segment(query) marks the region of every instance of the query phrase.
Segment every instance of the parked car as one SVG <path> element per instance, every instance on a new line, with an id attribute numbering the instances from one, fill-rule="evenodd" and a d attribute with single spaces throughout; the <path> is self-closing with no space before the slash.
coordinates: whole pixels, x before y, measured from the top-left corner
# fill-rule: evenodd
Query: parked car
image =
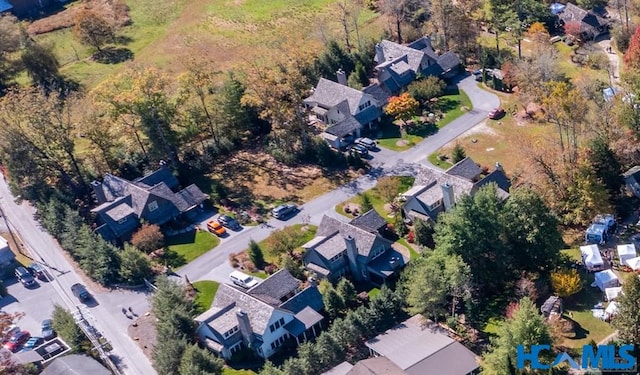
<path id="1" fill-rule="evenodd" d="M 41 326 L 41 331 L 42 337 L 46 340 L 52 339 L 52 338 L 56 336 L 56 334 L 53 328 L 52 327 L 52 321 L 51 319 L 47 319 L 42 321 Z"/>
<path id="2" fill-rule="evenodd" d="M 222 236 L 226 234 L 226 230 L 219 222 L 215 220 L 210 220 L 212 221 L 207 222 L 207 229 L 211 232 L 219 236 Z"/>
<path id="3" fill-rule="evenodd" d="M 272 209 L 272 214 L 274 218 L 279 219 L 285 219 L 291 216 L 297 212 L 297 206 L 294 204 L 283 204 Z"/>
<path id="4" fill-rule="evenodd" d="M 5 348 L 15 353 L 28 341 L 31 336 L 28 331 L 24 330 L 17 333 L 10 338 L 4 345 Z"/>
<path id="5" fill-rule="evenodd" d="M 505 115 L 506 112 L 502 108 L 498 107 L 500 108 L 496 108 L 490 112 L 489 113 L 487 117 L 490 119 L 498 119 Z"/>
<path id="6" fill-rule="evenodd" d="M 90 299 L 91 297 L 85 286 L 79 283 L 78 283 L 71 285 L 71 289 L 75 297 L 76 297 L 82 302 L 84 302 Z"/>
<path id="7" fill-rule="evenodd" d="M 20 327 L 14 324 L 12 324 L 6 328 L 3 332 L 2 334 L 3 342 L 7 342 L 6 341 L 17 333 L 21 331 Z"/>
<path id="8" fill-rule="evenodd" d="M 377 146 L 376 142 L 373 140 L 369 138 L 363 137 L 364 138 L 359 138 L 355 140 L 355 144 L 363 146 L 369 150 L 375 149 Z"/>
<path id="9" fill-rule="evenodd" d="M 44 342 L 44 339 L 40 337 L 31 337 L 24 345 L 21 351 L 22 352 L 24 352 L 32 350 L 40 345 Z"/>
<path id="10" fill-rule="evenodd" d="M 46 279 L 45 270 L 45 269 L 41 264 L 37 262 L 33 262 L 27 266 L 27 268 L 31 273 L 33 276 L 41 280 Z"/>
<path id="11" fill-rule="evenodd" d="M 251 276 L 238 271 L 234 271 L 230 274 L 230 278 L 234 284 L 249 289 L 259 284 L 259 283 L 255 278 Z"/>
<path id="12" fill-rule="evenodd" d="M 220 215 L 218 218 L 219 223 L 223 225 L 225 227 L 234 230 L 241 230 L 242 228 L 238 222 L 233 218 L 227 215 Z"/>
<path id="13" fill-rule="evenodd" d="M 365 147 L 358 144 L 355 144 L 351 147 L 350 152 L 351 152 L 360 156 L 360 157 L 364 157 L 368 156 L 368 149 Z"/>
<path id="14" fill-rule="evenodd" d="M 28 270 L 24 267 L 20 266 L 15 269 L 15 275 L 22 284 L 27 287 L 33 286 L 37 283 L 36 282 L 34 278 Z"/>

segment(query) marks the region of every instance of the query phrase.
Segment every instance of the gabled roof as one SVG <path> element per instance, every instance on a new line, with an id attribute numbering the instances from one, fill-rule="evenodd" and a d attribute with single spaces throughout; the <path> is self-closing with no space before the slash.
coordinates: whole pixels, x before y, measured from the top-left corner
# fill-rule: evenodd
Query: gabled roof
<path id="1" fill-rule="evenodd" d="M 580 22 L 581 26 L 581 32 L 593 33 L 595 34 L 600 33 L 596 30 L 607 25 L 607 20 L 601 17 L 594 12 L 585 10 L 571 3 L 567 3 L 565 7 L 557 16 L 565 23 L 572 22 Z"/>
<path id="2" fill-rule="evenodd" d="M 474 188 L 476 190 L 483 186 L 484 186 L 490 183 L 495 183 L 499 189 L 507 193 L 510 191 L 511 183 L 503 171 L 498 168 L 490 173 L 482 179 L 475 183 Z"/>
<path id="3" fill-rule="evenodd" d="M 363 92 L 324 78 L 321 78 L 314 90 L 312 95 L 305 99 L 305 103 L 316 103 L 326 108 L 332 108 L 346 100 L 348 104 L 349 112 L 354 116 L 358 110 L 359 104 L 364 94 Z"/>
<path id="4" fill-rule="evenodd" d="M 406 375 L 406 373 L 389 359 L 383 356 L 379 357 L 367 358 L 356 363 L 345 375 Z"/>
<path id="5" fill-rule="evenodd" d="M 375 60 L 378 65 L 391 61 L 398 61 L 406 56 L 406 63 L 413 72 L 415 73 L 419 72 L 423 60 L 427 57 L 425 52 L 387 40 L 382 40 L 379 44 L 382 49 L 384 57 L 384 61 L 377 61 L 377 55 Z"/>
<path id="6" fill-rule="evenodd" d="M 382 112 L 380 108 L 372 103 L 373 104 L 359 112 L 355 115 L 355 119 L 357 120 L 359 124 L 364 125 L 370 124 L 374 121 L 379 119 L 382 114 Z"/>
<path id="7" fill-rule="evenodd" d="M 466 157 L 445 171 L 447 174 L 461 177 L 471 181 L 473 181 L 483 172 L 480 168 L 470 157 Z"/>
<path id="8" fill-rule="evenodd" d="M 140 217 L 149 198 L 149 192 L 143 188 L 132 183 L 120 177 L 107 173 L 104 177 L 102 184 L 102 188 L 107 201 L 113 201 L 120 197 L 131 196 L 131 204 L 132 208 L 138 217 Z"/>
<path id="9" fill-rule="evenodd" d="M 328 238 L 324 241 L 331 239 L 331 244 L 336 245 L 331 248 L 326 249 L 320 245 L 314 248 L 324 257 L 328 259 L 332 258 L 327 256 L 329 251 L 336 248 L 342 250 L 346 249 L 346 245 L 344 242 L 344 238 L 349 235 L 355 239 L 356 246 L 358 250 L 358 254 L 367 258 L 376 241 L 387 243 L 391 243 L 379 235 L 368 232 L 348 223 L 342 222 L 334 218 L 324 215 L 322 219 L 317 232 L 316 236 L 324 236 Z"/>
<path id="10" fill-rule="evenodd" d="M 111 371 L 106 368 L 94 359 L 86 355 L 76 354 L 71 354 L 60 357 L 54 360 L 42 371 L 41 375 L 69 375 L 80 374 L 103 375 L 111 375 Z"/>
<path id="11" fill-rule="evenodd" d="M 640 166 L 634 166 L 627 171 L 623 173 L 623 177 L 628 178 L 633 178 L 640 182 Z"/>
<path id="12" fill-rule="evenodd" d="M 349 224 L 353 225 L 359 228 L 367 231 L 373 233 L 377 232 L 382 228 L 386 227 L 387 223 L 385 219 L 380 216 L 376 210 L 372 209 L 367 212 L 351 220 Z"/>
<path id="13" fill-rule="evenodd" d="M 178 187 L 179 183 L 177 179 L 166 165 L 160 165 L 162 166 L 153 172 L 137 179 L 133 182 L 149 186 L 153 186 L 160 183 L 164 182 L 170 189 L 174 189 Z"/>
<path id="14" fill-rule="evenodd" d="M 300 281 L 291 275 L 289 271 L 285 269 L 281 269 L 262 282 L 247 291 L 247 293 L 263 301 L 272 305 L 277 306 L 283 302 L 281 299 L 288 295 L 297 291 L 300 286 Z"/>
<path id="15" fill-rule="evenodd" d="M 445 73 L 455 68 L 461 64 L 461 62 L 457 54 L 451 51 L 449 51 L 437 57 L 437 63 L 440 67 Z"/>
<path id="16" fill-rule="evenodd" d="M 361 125 L 355 117 L 348 114 L 343 120 L 336 124 L 329 127 L 325 130 L 325 133 L 331 134 L 337 137 L 342 138 L 348 135 L 353 133 L 362 127 Z"/>
<path id="17" fill-rule="evenodd" d="M 354 366 L 350 364 L 351 363 L 345 361 L 334 367 L 326 372 L 322 373 L 322 375 L 346 375 Z"/>
<path id="18" fill-rule="evenodd" d="M 219 310 L 228 309 L 231 305 L 235 310 L 240 309 L 248 315 L 253 331 L 258 334 L 262 335 L 265 331 L 275 308 L 272 306 L 256 298 L 226 284 L 220 284 L 219 288 L 214 298 L 211 308 Z M 195 319 L 201 321 L 197 318 L 203 318 L 204 314 Z"/>
<path id="19" fill-rule="evenodd" d="M 318 286 L 309 286 L 285 302 L 280 305 L 280 308 L 291 312 L 296 314 L 308 307 L 316 311 L 321 311 L 324 307 L 322 297 L 317 287 Z"/>
<path id="20" fill-rule="evenodd" d="M 374 83 L 366 87 L 361 90 L 365 93 L 370 95 L 377 101 L 380 106 L 385 106 L 388 101 L 391 95 L 392 94 L 387 91 L 380 85 Z"/>

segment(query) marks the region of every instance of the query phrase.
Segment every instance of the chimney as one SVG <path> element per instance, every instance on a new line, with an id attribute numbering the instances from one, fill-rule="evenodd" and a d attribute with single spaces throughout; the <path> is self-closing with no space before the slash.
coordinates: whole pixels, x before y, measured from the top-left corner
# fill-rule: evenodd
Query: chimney
<path id="1" fill-rule="evenodd" d="M 449 210 L 454 206 L 455 202 L 453 187 L 450 183 L 446 182 L 445 183 L 441 185 L 443 196 L 443 200 L 445 211 Z"/>
<path id="2" fill-rule="evenodd" d="M 348 86 L 347 78 L 346 74 L 342 69 L 338 69 L 337 73 L 336 71 L 337 79 L 338 83 L 345 86 Z"/>
<path id="3" fill-rule="evenodd" d="M 102 187 L 102 183 L 99 181 L 95 180 L 91 182 L 91 185 L 94 191 L 95 197 L 98 205 L 99 205 L 106 202 L 107 200 Z"/>
<path id="4" fill-rule="evenodd" d="M 384 53 L 383 49 L 380 45 L 379 43 L 375 45 L 375 59 L 378 65 L 384 62 L 385 62 Z"/>
<path id="5" fill-rule="evenodd" d="M 309 287 L 317 287 L 318 285 L 316 278 L 312 276 L 308 278 Z"/>
<path id="6" fill-rule="evenodd" d="M 344 238 L 346 246 L 346 250 L 349 263 L 349 268 L 354 279 L 358 281 L 362 279 L 362 275 L 360 271 L 358 261 L 357 263 L 358 252 L 354 236 L 348 235 Z"/>
<path id="7" fill-rule="evenodd" d="M 236 315 L 239 325 L 239 329 L 242 335 L 247 346 L 251 346 L 253 342 L 254 336 L 253 330 L 248 316 L 242 309 L 237 309 Z"/>
<path id="8" fill-rule="evenodd" d="M 503 172 L 503 168 L 501 164 L 498 162 L 496 162 L 495 165 L 495 170 Z"/>

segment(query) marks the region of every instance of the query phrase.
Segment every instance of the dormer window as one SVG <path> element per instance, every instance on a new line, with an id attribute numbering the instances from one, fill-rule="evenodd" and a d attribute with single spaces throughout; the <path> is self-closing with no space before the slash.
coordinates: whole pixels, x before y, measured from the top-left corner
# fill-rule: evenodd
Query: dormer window
<path id="1" fill-rule="evenodd" d="M 223 336 L 225 339 L 230 337 L 231 336 L 235 333 L 238 332 L 239 328 L 240 327 L 236 326 L 234 327 L 223 334 Z"/>
<path id="2" fill-rule="evenodd" d="M 158 207 L 158 205 L 157 201 L 153 201 L 148 204 L 148 210 L 151 212 L 155 211 Z"/>
<path id="3" fill-rule="evenodd" d="M 370 106 L 372 102 L 368 101 L 366 103 L 359 105 L 359 111 L 361 111 Z"/>

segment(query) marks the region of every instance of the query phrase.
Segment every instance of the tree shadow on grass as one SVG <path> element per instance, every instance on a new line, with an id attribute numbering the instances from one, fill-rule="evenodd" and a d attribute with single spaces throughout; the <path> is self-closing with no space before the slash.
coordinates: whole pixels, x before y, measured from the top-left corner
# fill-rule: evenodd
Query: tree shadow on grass
<path id="1" fill-rule="evenodd" d="M 570 340 L 578 340 L 586 338 L 590 333 L 590 331 L 584 328 L 576 321 L 572 319 L 565 316 L 566 317 L 564 318 L 573 323 L 574 331 L 574 335 L 573 337 L 569 337 Z"/>
<path id="2" fill-rule="evenodd" d="M 435 124 L 427 122 L 420 122 L 414 125 L 410 126 L 409 125 L 406 129 L 407 134 L 419 136 L 423 138 L 427 137 L 434 134 L 438 132 L 438 128 Z"/>
<path id="3" fill-rule="evenodd" d="M 440 98 L 436 104 L 435 107 L 436 108 L 444 113 L 446 113 L 455 109 L 460 105 L 460 101 L 449 98 Z"/>
<path id="4" fill-rule="evenodd" d="M 128 60 L 133 60 L 134 54 L 130 49 L 126 48 L 109 47 L 97 52 L 92 56 L 93 60 L 100 63 L 105 64 L 116 64 L 121 63 Z"/>
<path id="5" fill-rule="evenodd" d="M 162 261 L 168 266 L 170 266 L 175 269 L 176 268 L 180 267 L 186 264 L 186 259 L 183 255 L 179 254 L 176 252 L 171 250 L 167 250 L 164 255 L 163 254 Z"/>

